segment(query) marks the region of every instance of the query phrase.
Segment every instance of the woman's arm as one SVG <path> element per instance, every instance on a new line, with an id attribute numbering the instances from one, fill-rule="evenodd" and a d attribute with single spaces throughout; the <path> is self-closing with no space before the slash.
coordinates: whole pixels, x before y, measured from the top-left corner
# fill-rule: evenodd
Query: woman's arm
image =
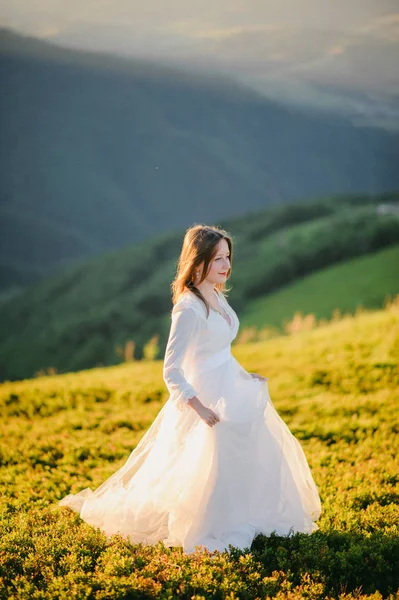
<path id="1" fill-rule="evenodd" d="M 200 330 L 200 326 L 199 319 L 194 309 L 190 307 L 187 307 L 172 313 L 172 317 L 171 326 L 166 348 L 163 369 L 163 377 L 170 394 L 174 393 L 177 404 L 186 404 L 192 398 L 197 397 L 196 391 L 190 383 L 186 380 L 184 372 L 182 368 L 182 363 L 189 350 L 191 344 L 195 342 Z"/>
<path id="2" fill-rule="evenodd" d="M 200 332 L 200 324 L 198 315 L 190 306 L 181 310 L 172 312 L 172 318 L 171 327 L 166 348 L 163 370 L 163 378 L 170 393 L 177 392 L 174 398 L 176 405 L 181 409 L 186 403 L 195 410 L 202 420 L 204 420 L 208 425 L 212 425 L 219 420 L 218 416 L 213 411 L 202 404 L 197 395 L 196 391 L 186 378 L 182 367 L 182 363 L 191 345 Z"/>

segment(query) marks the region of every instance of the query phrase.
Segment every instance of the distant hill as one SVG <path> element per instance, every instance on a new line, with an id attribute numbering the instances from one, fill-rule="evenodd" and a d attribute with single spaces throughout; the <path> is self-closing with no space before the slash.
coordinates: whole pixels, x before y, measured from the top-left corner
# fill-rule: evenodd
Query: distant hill
<path id="1" fill-rule="evenodd" d="M 259 331 L 264 324 L 281 329 L 285 321 L 291 320 L 297 312 L 303 315 L 313 314 L 316 320 L 331 319 L 336 309 L 343 313 L 353 314 L 358 307 L 373 309 L 381 308 L 386 297 L 394 298 L 399 292 L 399 244 L 365 255 L 344 261 L 298 279 L 275 292 L 255 300 L 247 305 L 245 311 L 240 320 L 240 328 L 244 332 L 247 327 L 256 327 Z"/>
<path id="2" fill-rule="evenodd" d="M 63 273 L 28 287 L 2 303 L 0 313 L 0 376 L 2 380 L 29 377 L 41 369 L 53 367 L 60 371 L 78 370 L 101 364 L 113 364 L 120 361 L 115 348 L 133 339 L 136 345 L 135 358 L 141 358 L 144 344 L 154 335 L 159 334 L 160 355 L 164 351 L 170 323 L 170 284 L 173 279 L 184 233 L 180 232 L 159 235 L 138 245 L 115 251 L 68 268 Z M 244 321 L 246 312 L 251 313 L 254 302 L 309 274 L 355 257 L 373 253 L 382 248 L 399 244 L 399 219 L 397 215 L 378 210 L 379 203 L 399 202 L 398 193 L 373 197 L 335 197 L 319 201 L 280 206 L 245 217 L 219 223 L 233 234 L 234 245 L 232 278 L 228 281 L 230 303 Z M 336 299 L 341 303 L 349 302 L 354 306 L 363 299 L 358 295 L 354 303 L 354 290 L 349 284 L 346 297 L 344 292 Z M 319 292 L 307 306 L 311 311 L 320 306 Z M 386 281 L 379 291 L 381 303 L 390 286 Z M 285 316 L 291 316 L 292 303 L 287 302 Z M 264 325 L 265 314 L 259 318 L 259 326 Z"/>
<path id="3" fill-rule="evenodd" d="M 379 129 L 357 128 L 345 119 L 277 104 L 223 77 L 219 79 L 111 56 L 62 49 L 47 43 L 17 35 L 3 29 L 0 35 L 0 144 L 3 150 L 0 159 L 0 285 L 3 290 L 35 281 L 74 261 L 144 240 L 155 234 L 181 230 L 195 222 L 211 222 L 254 212 L 272 205 L 341 193 L 377 193 L 399 187 L 398 136 Z"/>

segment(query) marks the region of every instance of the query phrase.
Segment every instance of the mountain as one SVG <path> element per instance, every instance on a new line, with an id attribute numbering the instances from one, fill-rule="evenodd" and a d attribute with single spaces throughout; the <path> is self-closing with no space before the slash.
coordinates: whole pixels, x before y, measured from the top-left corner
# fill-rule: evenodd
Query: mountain
<path id="1" fill-rule="evenodd" d="M 268 206 L 338 193 L 373 193 L 399 188 L 398 136 L 381 130 L 357 128 L 347 120 L 330 115 L 303 111 L 270 101 L 230 80 L 112 56 L 69 50 L 2 30 L 0 38 L 0 109 L 1 115 L 0 142 L 2 150 L 0 158 L 0 278 L 2 291 L 36 281 L 75 261 L 138 242 L 156 234 L 180 230 L 196 222 L 216 222 L 221 219 L 255 212 Z"/>
<path id="2" fill-rule="evenodd" d="M 163 353 L 170 324 L 170 284 L 173 279 L 184 233 L 184 230 L 156 236 L 142 243 L 108 253 L 65 269 L 62 273 L 27 287 L 2 302 L 0 313 L 0 380 L 31 377 L 35 372 L 52 367 L 60 371 L 71 371 L 103 364 L 114 364 L 121 360 L 116 348 L 123 347 L 132 339 L 135 344 L 134 358 L 142 358 L 144 345 L 155 335 L 159 335 L 159 351 Z M 329 198 L 324 200 L 284 205 L 221 223 L 233 237 L 232 275 L 228 282 L 229 301 L 243 320 L 254 312 L 254 302 L 307 275 L 328 267 L 399 243 L 399 217 L 387 211 L 380 210 L 379 205 L 399 204 L 399 193 L 371 197 L 354 196 Z M 347 293 L 340 294 L 340 302 L 353 305 L 370 299 L 369 291 L 362 297 L 359 289 L 354 303 L 353 289 L 349 285 Z M 392 283 L 379 278 L 383 283 L 378 296 L 381 305 L 385 294 L 391 291 Z M 313 285 L 313 304 L 309 299 L 306 306 L 314 311 L 322 305 Z M 292 303 L 286 301 L 286 312 L 280 311 L 280 317 L 291 317 Z M 262 310 L 259 326 L 268 323 L 267 314 Z"/>

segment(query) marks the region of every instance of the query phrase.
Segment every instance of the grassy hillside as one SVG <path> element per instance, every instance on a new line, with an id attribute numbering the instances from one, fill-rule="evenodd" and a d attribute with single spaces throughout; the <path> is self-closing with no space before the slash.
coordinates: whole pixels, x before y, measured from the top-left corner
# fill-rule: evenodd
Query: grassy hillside
<path id="1" fill-rule="evenodd" d="M 0 285 L 2 289 L 31 282 L 73 261 L 146 239 L 151 235 L 181 228 L 194 221 L 216 220 L 228 215 L 235 216 L 275 204 L 328 194 L 357 192 L 374 193 L 397 188 L 399 184 L 398 163 L 399 135 L 378 129 L 356 127 L 349 120 L 332 115 L 306 112 L 272 102 L 222 76 L 206 76 L 144 62 L 60 48 L 49 43 L 20 36 L 3 29 L 0 33 L 0 111 L 4 117 L 0 131 L 0 145 L 8 150 L 0 159 L 1 196 L 0 201 Z"/>
<path id="2" fill-rule="evenodd" d="M 316 319 L 330 319 L 339 306 L 340 313 L 354 313 L 357 307 L 374 308 L 381 308 L 386 296 L 394 296 L 399 293 L 399 244 L 392 247 L 378 251 L 373 254 L 352 259 L 340 264 L 329 267 L 300 279 L 276 292 L 249 303 L 241 320 L 241 328 L 255 326 L 270 325 L 281 328 L 286 320 L 290 319 L 299 311 L 302 315 L 313 314 Z"/>
<path id="3" fill-rule="evenodd" d="M 245 368 L 269 377 L 269 391 L 277 410 L 301 442 L 320 491 L 323 509 L 318 531 L 311 535 L 297 534 L 291 537 L 257 536 L 249 553 L 238 551 L 211 559 L 208 555 L 185 557 L 179 548 L 133 546 L 118 536 L 109 539 L 83 522 L 76 514 L 55 504 L 63 495 L 90 486 L 93 490 L 122 465 L 169 396 L 162 380 L 162 361 L 145 362 L 0 385 L 0 406 L 3 435 L 0 439 L 0 598 L 184 598 L 213 598 L 250 599 L 270 597 L 289 600 L 298 598 L 350 600 L 392 598 L 399 587 L 399 483 L 397 460 L 399 453 L 399 302 L 384 310 L 349 317 L 311 332 L 235 347 L 234 354 Z"/>
<path id="4" fill-rule="evenodd" d="M 94 260 L 74 266 L 57 276 L 27 288 L 17 295 L 4 300 L 0 313 L 0 376 L 2 380 L 30 377 L 40 370 L 52 367 L 61 372 L 117 363 L 121 360 L 115 349 L 130 340 L 136 343 L 135 358 L 142 358 L 144 345 L 153 335 L 159 335 L 160 355 L 164 351 L 170 323 L 169 314 L 171 307 L 170 284 L 174 277 L 184 231 L 176 231 L 122 250 L 106 254 Z M 356 256 L 364 255 L 399 242 L 399 217 L 392 214 L 382 214 L 377 210 L 379 203 L 399 199 L 398 193 L 383 196 L 367 197 L 362 196 L 334 198 L 279 207 L 250 216 L 222 223 L 234 237 L 233 274 L 228 283 L 231 288 L 229 300 L 242 319 L 250 302 L 273 292 L 305 275 Z M 346 302 L 355 303 L 349 287 Z M 381 302 L 386 293 L 381 288 Z"/>

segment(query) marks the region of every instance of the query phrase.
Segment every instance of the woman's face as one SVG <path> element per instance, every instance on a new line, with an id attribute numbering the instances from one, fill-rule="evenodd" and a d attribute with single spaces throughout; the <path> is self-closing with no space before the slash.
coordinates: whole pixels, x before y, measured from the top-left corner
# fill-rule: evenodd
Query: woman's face
<path id="1" fill-rule="evenodd" d="M 229 247 L 227 242 L 223 237 L 218 243 L 216 253 L 209 265 L 207 275 L 205 279 L 210 283 L 214 284 L 226 282 L 227 273 L 230 267 L 230 257 Z M 200 273 L 203 266 L 202 264 L 200 268 Z"/>

